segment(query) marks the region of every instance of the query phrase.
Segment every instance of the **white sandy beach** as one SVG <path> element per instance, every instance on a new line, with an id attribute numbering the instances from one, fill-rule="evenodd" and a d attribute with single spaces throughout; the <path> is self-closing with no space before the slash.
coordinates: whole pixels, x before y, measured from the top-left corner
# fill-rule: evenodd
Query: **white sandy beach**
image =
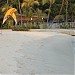
<path id="1" fill-rule="evenodd" d="M 8 30 L 4 31 L 3 31 L 1 35 L 0 33 L 0 74 L 10 74 L 8 75 L 12 74 L 23 75 L 29 74 L 30 75 L 36 75 L 38 74 L 45 75 L 43 74 L 48 75 L 46 74 L 50 75 L 59 74 L 59 75 L 63 74 L 68 75 L 74 75 L 74 48 L 72 42 L 73 44 L 74 39 L 69 35 L 53 32 L 15 32 L 10 30 L 6 31 Z"/>

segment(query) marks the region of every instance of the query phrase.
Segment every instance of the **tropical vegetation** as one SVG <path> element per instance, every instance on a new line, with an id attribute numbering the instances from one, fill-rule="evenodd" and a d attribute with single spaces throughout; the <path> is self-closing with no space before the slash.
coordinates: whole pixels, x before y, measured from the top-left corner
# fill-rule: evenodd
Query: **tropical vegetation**
<path id="1" fill-rule="evenodd" d="M 66 22 L 71 21 L 71 22 L 75 21 L 75 0 L 0 0 L 0 17 L 1 15 L 0 20 L 0 26 L 2 23 L 3 17 L 7 11 L 8 10 L 11 8 L 16 8 L 17 10 L 16 14 L 17 16 L 20 15 L 21 17 L 21 28 L 23 25 L 22 16 L 28 17 L 28 18 L 32 19 L 32 17 L 37 16 L 35 17 L 42 18 L 43 21 L 44 19 L 44 22 L 49 22 L 51 20 L 64 20 Z M 10 19 L 8 19 L 5 23 L 6 27 L 7 25 L 9 29 L 10 27 L 9 22 L 10 20 L 13 25 L 12 20 L 13 20 L 11 16 Z M 31 26 L 31 23 L 29 21 L 29 19 L 26 24 L 28 26 L 29 22 Z M 30 29 L 31 27 L 32 26 L 29 27 Z M 4 27 L 5 29 L 5 26 Z"/>

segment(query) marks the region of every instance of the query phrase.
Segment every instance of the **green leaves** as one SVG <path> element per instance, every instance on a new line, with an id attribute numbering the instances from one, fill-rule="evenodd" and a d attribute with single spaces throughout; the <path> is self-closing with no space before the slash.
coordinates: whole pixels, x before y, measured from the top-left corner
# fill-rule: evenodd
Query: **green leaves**
<path id="1" fill-rule="evenodd" d="M 64 20 L 64 15 L 58 15 L 56 16 L 55 16 L 54 20 Z"/>
<path id="2" fill-rule="evenodd" d="M 39 5 L 39 2 L 34 0 L 24 0 L 21 7 L 23 8 L 23 7 L 27 5 L 29 7 L 35 4 L 38 5 Z"/>
<path id="3" fill-rule="evenodd" d="M 55 0 L 50 0 L 50 4 L 54 4 L 55 2 Z"/>
<path id="4" fill-rule="evenodd" d="M 43 5 L 49 1 L 50 0 L 42 0 L 42 3 Z"/>
<path id="5" fill-rule="evenodd" d="M 2 12 L 6 12 L 10 7 L 9 8 L 9 4 L 5 4 L 2 9 Z"/>
<path id="6" fill-rule="evenodd" d="M 52 4 L 56 1 L 54 0 L 42 0 L 42 3 L 43 5 L 49 2 L 51 3 L 49 4 Z"/>

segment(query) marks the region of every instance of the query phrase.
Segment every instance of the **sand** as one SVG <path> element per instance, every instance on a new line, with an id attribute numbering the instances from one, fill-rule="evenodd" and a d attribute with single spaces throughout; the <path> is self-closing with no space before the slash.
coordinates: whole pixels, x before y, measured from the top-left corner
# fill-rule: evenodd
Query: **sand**
<path id="1" fill-rule="evenodd" d="M 18 75 L 48 75 L 46 74 L 51 75 L 56 75 L 60 74 L 59 75 L 63 74 L 64 75 L 74 75 L 74 48 L 73 46 L 74 38 L 68 35 L 54 32 L 19 32 L 21 31 L 17 32 L 9 30 L 7 31 L 8 30 L 4 31 L 3 31 L 1 35 L 0 33 L 0 74 L 15 75 L 15 74 Z"/>

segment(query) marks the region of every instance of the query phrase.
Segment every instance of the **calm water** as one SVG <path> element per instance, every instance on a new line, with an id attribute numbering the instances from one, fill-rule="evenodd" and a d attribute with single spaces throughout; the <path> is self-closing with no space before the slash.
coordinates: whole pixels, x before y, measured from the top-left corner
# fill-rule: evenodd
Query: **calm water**
<path id="1" fill-rule="evenodd" d="M 74 51 L 74 69 L 75 69 L 75 36 L 74 39 L 74 43 L 73 41 Z M 74 70 L 74 74 L 75 74 L 75 70 Z"/>
<path id="2" fill-rule="evenodd" d="M 73 46 L 74 58 L 74 75 L 75 75 L 75 36 L 71 36 L 73 37 Z"/>

